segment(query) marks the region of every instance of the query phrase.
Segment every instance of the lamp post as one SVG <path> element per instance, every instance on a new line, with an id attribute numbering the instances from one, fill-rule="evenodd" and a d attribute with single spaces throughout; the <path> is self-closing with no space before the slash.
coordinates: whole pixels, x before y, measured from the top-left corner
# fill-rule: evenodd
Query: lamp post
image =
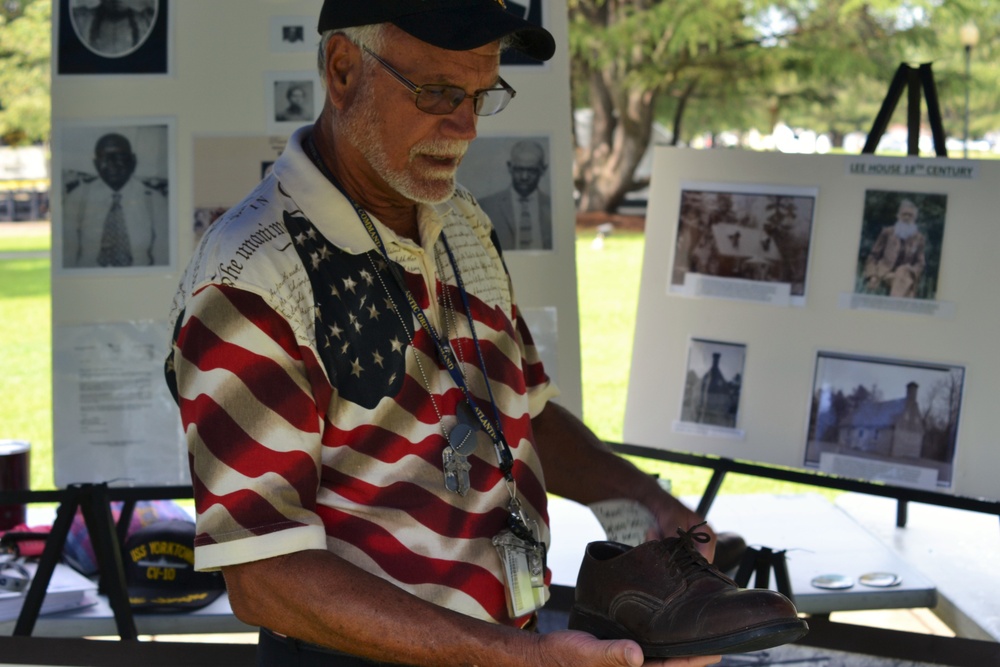
<path id="1" fill-rule="evenodd" d="M 965 95 L 964 126 L 963 157 L 968 159 L 969 125 L 969 103 L 971 71 L 971 52 L 978 42 L 979 38 L 979 31 L 975 23 L 970 20 L 961 27 L 959 36 L 965 52 Z"/>

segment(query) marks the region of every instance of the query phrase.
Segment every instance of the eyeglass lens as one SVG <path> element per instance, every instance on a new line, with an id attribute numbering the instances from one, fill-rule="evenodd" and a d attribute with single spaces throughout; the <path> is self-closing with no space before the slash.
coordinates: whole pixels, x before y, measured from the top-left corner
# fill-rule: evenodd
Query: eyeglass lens
<path id="1" fill-rule="evenodd" d="M 359 47 L 371 56 L 387 71 L 403 85 L 411 90 L 415 95 L 415 104 L 417 108 L 428 113 L 443 115 L 452 113 L 468 97 L 473 97 L 474 113 L 480 116 L 493 115 L 503 110 L 516 93 L 507 83 L 500 79 L 501 88 L 481 90 L 472 95 L 467 95 L 464 89 L 459 87 L 439 84 L 417 85 L 401 74 L 386 61 L 362 43 Z"/>
<path id="2" fill-rule="evenodd" d="M 463 102 L 467 95 L 463 88 L 443 85 L 425 85 L 420 87 L 416 97 L 416 106 L 426 112 L 436 114 L 445 114 L 452 113 Z M 477 115 L 484 116 L 494 115 L 504 109 L 511 97 L 506 89 L 486 89 L 478 92 L 474 98 L 474 111 Z"/>

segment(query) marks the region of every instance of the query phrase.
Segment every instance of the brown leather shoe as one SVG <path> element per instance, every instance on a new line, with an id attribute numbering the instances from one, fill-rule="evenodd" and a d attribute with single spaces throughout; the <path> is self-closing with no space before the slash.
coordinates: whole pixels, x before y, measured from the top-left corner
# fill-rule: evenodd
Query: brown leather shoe
<path id="1" fill-rule="evenodd" d="M 640 644 L 646 656 L 657 658 L 749 652 L 792 642 L 806 634 L 808 626 L 798 615 L 792 602 L 780 593 L 765 589 L 740 589 L 735 582 L 706 561 L 693 544 L 711 539 L 706 533 L 696 532 L 697 526 L 688 531 L 678 530 L 679 537 L 649 542 L 637 547 L 607 541 L 593 542 L 588 545 L 578 577 L 568 628 L 588 632 L 602 639 L 629 638 Z"/>

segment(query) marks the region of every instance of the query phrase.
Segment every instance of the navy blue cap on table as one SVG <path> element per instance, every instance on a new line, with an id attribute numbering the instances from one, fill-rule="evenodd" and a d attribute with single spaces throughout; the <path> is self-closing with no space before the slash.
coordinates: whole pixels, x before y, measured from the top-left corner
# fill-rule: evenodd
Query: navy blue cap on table
<path id="1" fill-rule="evenodd" d="M 555 50 L 555 39 L 546 29 L 507 11 L 504 0 L 325 0 L 319 18 L 318 31 L 389 22 L 415 37 L 437 47 L 452 50 L 471 50 L 510 35 L 515 35 L 512 48 L 543 62 L 551 58 Z"/>
<path id="2" fill-rule="evenodd" d="M 170 520 L 151 523 L 129 534 L 123 545 L 124 569 L 127 591 L 132 609 L 138 611 L 184 611 L 202 608 L 217 599 L 225 590 L 224 580 L 219 572 L 199 572 L 194 570 L 194 549 L 195 523 L 183 520 Z"/>

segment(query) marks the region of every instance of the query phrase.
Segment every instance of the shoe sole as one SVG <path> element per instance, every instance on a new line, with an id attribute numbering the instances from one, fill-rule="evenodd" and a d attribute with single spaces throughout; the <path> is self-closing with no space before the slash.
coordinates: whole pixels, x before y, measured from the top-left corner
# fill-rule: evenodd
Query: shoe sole
<path id="1" fill-rule="evenodd" d="M 568 628 L 587 632 L 601 639 L 630 639 L 639 643 L 646 657 L 661 658 L 743 653 L 766 649 L 793 642 L 807 634 L 809 625 L 802 619 L 784 619 L 701 640 L 673 643 L 649 643 L 635 637 L 627 630 L 612 620 L 575 608 L 571 611 Z"/>

